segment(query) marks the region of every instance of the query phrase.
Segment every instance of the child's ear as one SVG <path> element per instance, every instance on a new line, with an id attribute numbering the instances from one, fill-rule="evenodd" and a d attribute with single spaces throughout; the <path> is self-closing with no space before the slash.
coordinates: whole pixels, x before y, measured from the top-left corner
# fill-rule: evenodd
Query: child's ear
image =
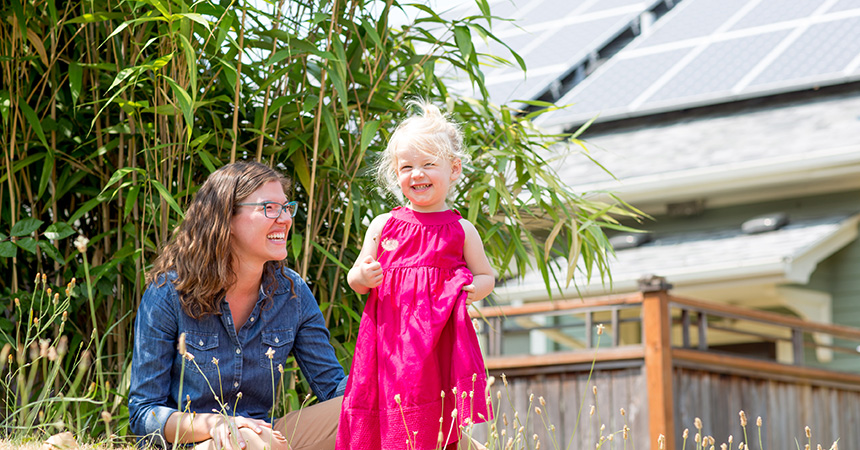
<path id="1" fill-rule="evenodd" d="M 459 178 L 462 173 L 462 163 L 460 159 L 459 158 L 455 158 L 452 162 L 452 169 L 451 180 L 453 181 Z"/>

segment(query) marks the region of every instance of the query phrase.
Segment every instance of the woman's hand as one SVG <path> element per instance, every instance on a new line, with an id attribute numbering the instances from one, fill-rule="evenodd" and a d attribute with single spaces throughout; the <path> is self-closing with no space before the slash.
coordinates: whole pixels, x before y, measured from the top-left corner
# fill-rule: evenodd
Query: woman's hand
<path id="1" fill-rule="evenodd" d="M 227 450 L 241 450 L 246 448 L 247 444 L 239 429 L 246 428 L 259 435 L 263 433 L 264 429 L 271 429 L 271 425 L 265 421 L 238 416 L 234 417 L 219 415 L 214 425 L 210 428 L 209 433 L 213 440 L 215 447 L 219 449 L 223 448 Z M 286 440 L 280 432 L 272 430 L 273 438 L 286 442 Z"/>

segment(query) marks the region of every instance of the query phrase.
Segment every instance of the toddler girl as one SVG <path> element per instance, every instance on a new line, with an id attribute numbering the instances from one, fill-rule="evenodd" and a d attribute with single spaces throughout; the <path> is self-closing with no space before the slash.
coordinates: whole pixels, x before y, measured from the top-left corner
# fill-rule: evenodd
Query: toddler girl
<path id="1" fill-rule="evenodd" d="M 467 305 L 486 296 L 494 289 L 494 276 L 475 226 L 448 207 L 446 202 L 450 187 L 460 177 L 465 154 L 462 148 L 462 134 L 457 126 L 445 118 L 436 106 L 416 100 L 409 105 L 420 107 L 422 114 L 409 117 L 396 128 L 378 165 L 378 177 L 392 193 L 406 199 L 406 205 L 376 217 L 369 226 L 358 258 L 348 274 L 349 285 L 359 294 L 370 293 L 363 313 L 340 419 L 337 443 L 337 449 L 408 450 L 456 449 L 460 436 L 460 426 L 488 421 L 493 416 L 485 396 L 486 382 L 485 369 L 475 331 L 467 312 Z"/>

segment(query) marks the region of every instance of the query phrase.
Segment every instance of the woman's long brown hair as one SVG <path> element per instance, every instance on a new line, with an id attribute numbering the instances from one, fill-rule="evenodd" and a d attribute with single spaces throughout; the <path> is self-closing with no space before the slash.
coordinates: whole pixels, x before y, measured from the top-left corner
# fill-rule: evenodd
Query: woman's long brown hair
<path id="1" fill-rule="evenodd" d="M 184 219 L 147 274 L 146 283 L 158 282 L 162 284 L 167 281 L 164 275 L 174 270 L 178 278 L 173 281 L 185 313 L 194 318 L 200 318 L 210 314 L 220 314 L 219 301 L 226 291 L 237 279 L 232 269 L 233 258 L 231 232 L 231 220 L 237 205 L 266 183 L 276 181 L 282 184 L 285 192 L 289 192 L 289 180 L 272 168 L 256 162 L 236 162 L 222 167 L 209 175 L 194 197 L 188 208 Z M 268 282 L 264 289 L 269 299 L 275 288 L 275 272 L 284 268 L 284 261 L 268 261 L 263 271 Z"/>

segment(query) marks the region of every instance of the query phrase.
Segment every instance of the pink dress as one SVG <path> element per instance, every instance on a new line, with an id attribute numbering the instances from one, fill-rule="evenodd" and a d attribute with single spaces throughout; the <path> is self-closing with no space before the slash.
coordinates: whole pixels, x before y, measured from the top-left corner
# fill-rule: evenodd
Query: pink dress
<path id="1" fill-rule="evenodd" d="M 429 450 L 444 447 L 460 439 L 459 427 L 492 419 L 491 407 L 487 406 L 485 369 L 475 331 L 465 304 L 467 294 L 461 288 L 472 282 L 473 276 L 466 267 L 463 252 L 465 236 L 458 211 L 419 213 L 403 206 L 393 210 L 381 233 L 376 256 L 383 269 L 383 283 L 370 292 L 360 325 L 353 362 L 346 389 L 338 430 L 337 449 L 368 450 Z M 441 430 L 443 436 L 441 446 L 437 441 Z M 452 430 L 452 411 L 457 408 Z"/>

